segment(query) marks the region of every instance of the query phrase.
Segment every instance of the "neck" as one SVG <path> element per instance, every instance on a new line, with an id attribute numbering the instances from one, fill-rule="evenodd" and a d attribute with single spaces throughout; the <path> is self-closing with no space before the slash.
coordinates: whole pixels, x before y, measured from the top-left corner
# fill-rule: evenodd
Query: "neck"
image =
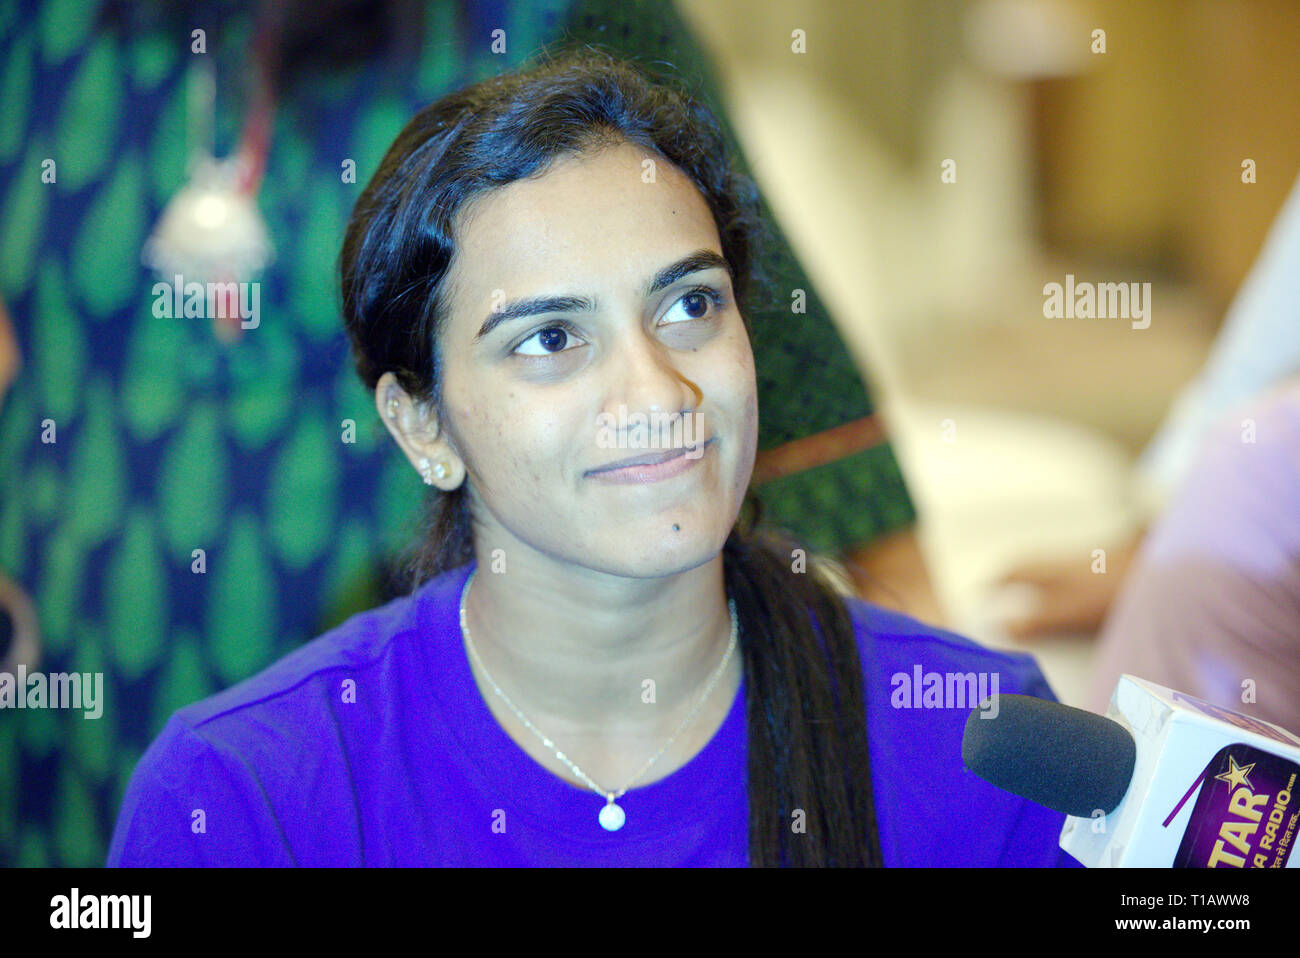
<path id="1" fill-rule="evenodd" d="M 601 785 L 619 786 L 664 745 L 700 701 L 713 676 L 719 676 L 704 706 L 639 784 L 646 784 L 680 766 L 708 742 L 728 713 L 744 670 L 738 642 L 722 674 L 717 675 L 730 641 L 731 621 L 725 594 L 721 554 L 695 569 L 661 578 L 639 579 L 614 576 L 540 556 L 534 561 L 520 561 L 513 555 L 508 573 L 492 573 L 491 560 L 480 557 L 466 599 L 466 619 L 472 644 L 491 681 L 470 661 L 481 692 L 505 730 L 541 762 L 548 751 L 494 692 L 493 682 L 537 729 Z"/>

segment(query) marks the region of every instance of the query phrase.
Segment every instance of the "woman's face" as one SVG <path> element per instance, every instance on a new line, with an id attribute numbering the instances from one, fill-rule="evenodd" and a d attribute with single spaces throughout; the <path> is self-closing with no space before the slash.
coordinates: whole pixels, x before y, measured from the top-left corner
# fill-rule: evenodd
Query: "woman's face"
<path id="1" fill-rule="evenodd" d="M 448 276 L 448 319 L 440 345 L 443 367 L 443 427 L 466 472 L 476 506 L 478 545 L 505 549 L 508 559 L 519 543 L 553 558 L 616 575 L 654 577 L 692 569 L 717 555 L 737 517 L 754 465 L 757 437 L 757 399 L 753 357 L 709 207 L 690 181 L 665 160 L 625 144 L 582 157 L 561 159 L 546 174 L 492 191 L 463 208 L 456 222 L 457 252 Z M 609 471 L 614 462 L 702 443 L 656 472 Z M 560 298 L 570 300 L 519 308 L 521 301 Z"/>

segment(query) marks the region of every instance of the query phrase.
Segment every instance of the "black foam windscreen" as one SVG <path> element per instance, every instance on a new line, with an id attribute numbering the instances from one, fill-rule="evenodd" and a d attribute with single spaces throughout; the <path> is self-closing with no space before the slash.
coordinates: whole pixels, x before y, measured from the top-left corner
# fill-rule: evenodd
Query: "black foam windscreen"
<path id="1" fill-rule="evenodd" d="M 982 708 L 973 709 L 966 724 L 962 745 L 962 762 L 971 771 L 997 787 L 1058 811 L 1085 818 L 1098 809 L 1107 815 L 1119 805 L 1131 781 L 1136 761 L 1136 744 L 1131 734 L 1121 725 L 1101 715 L 1031 696 L 1008 694 L 999 696 L 996 717 L 984 718 Z"/>

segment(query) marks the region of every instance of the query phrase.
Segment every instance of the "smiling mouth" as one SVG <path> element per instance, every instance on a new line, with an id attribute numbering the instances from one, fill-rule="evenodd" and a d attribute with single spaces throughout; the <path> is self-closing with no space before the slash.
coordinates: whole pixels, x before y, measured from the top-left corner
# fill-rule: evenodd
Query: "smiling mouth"
<path id="1" fill-rule="evenodd" d="M 662 466 L 684 458 L 694 461 L 702 457 L 704 449 L 715 442 L 716 436 L 700 444 L 653 452 L 626 459 L 587 471 L 586 477 L 598 477 L 615 473 L 621 473 L 647 469 L 651 475 L 655 467 Z M 689 455 L 697 451 L 698 455 Z"/>

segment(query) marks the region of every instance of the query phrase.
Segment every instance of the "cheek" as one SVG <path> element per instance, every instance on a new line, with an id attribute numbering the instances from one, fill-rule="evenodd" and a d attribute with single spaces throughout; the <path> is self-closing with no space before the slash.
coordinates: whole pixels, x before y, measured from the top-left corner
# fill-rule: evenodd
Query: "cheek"
<path id="1" fill-rule="evenodd" d="M 510 448 L 506 427 L 507 419 L 485 403 L 460 399 L 453 401 L 448 394 L 446 409 L 451 422 L 447 437 L 453 444 L 465 465 L 467 471 L 482 492 L 500 486 L 504 474 L 501 459 L 501 451 Z"/>
<path id="2" fill-rule="evenodd" d="M 755 374 L 755 363 L 751 342 L 742 317 L 737 313 L 729 329 L 727 344 L 731 359 L 731 365 L 734 369 L 734 375 L 742 379 L 747 378 L 752 382 Z"/>
<path id="3" fill-rule="evenodd" d="M 570 458 L 570 449 L 563 438 L 566 434 L 554 411 L 538 412 L 548 406 L 539 398 L 530 402 L 521 395 L 508 393 L 501 402 L 490 407 L 478 406 L 466 411 L 468 421 L 473 423 L 474 434 L 464 437 L 479 471 L 480 482 L 487 489 L 532 500 L 536 498 L 542 485 L 561 472 Z"/>
<path id="4" fill-rule="evenodd" d="M 740 446 L 740 461 L 741 469 L 747 482 L 756 459 L 759 427 L 759 406 L 755 371 L 752 354 L 746 337 L 736 373 L 734 386 L 737 397 L 744 397 L 739 408 L 738 423 Z"/>
<path id="5" fill-rule="evenodd" d="M 758 430 L 758 405 L 756 393 L 751 395 L 745 406 L 743 421 L 741 428 L 741 449 L 740 458 L 741 476 L 746 484 L 751 480 L 757 454 Z"/>
<path id="6" fill-rule="evenodd" d="M 725 378 L 721 384 L 731 398 L 731 404 L 738 412 L 738 420 L 744 427 L 747 433 L 756 431 L 758 415 L 756 373 L 752 351 L 748 338 L 742 331 L 732 347 L 730 362 L 727 364 Z"/>

